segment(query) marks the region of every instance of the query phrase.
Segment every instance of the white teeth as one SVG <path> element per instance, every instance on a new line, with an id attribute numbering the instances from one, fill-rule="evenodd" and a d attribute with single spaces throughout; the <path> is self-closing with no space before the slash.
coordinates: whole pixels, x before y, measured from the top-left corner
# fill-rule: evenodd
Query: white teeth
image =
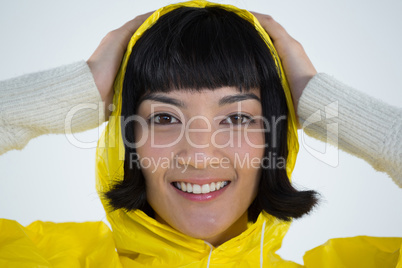
<path id="1" fill-rule="evenodd" d="M 200 194 L 201 192 L 201 186 L 196 184 L 193 184 L 193 189 L 192 189 L 194 194 Z"/>
<path id="2" fill-rule="evenodd" d="M 210 191 L 215 191 L 216 187 L 215 182 L 212 182 L 210 185 Z"/>
<path id="3" fill-rule="evenodd" d="M 176 188 L 184 192 L 186 192 L 196 194 L 206 194 L 215 191 L 219 190 L 229 184 L 229 182 L 227 181 L 222 181 L 220 182 L 213 182 L 209 184 L 205 184 L 201 185 L 188 183 L 182 182 L 175 182 L 173 183 Z"/>
<path id="4" fill-rule="evenodd" d="M 186 191 L 187 191 L 186 183 L 182 182 L 180 183 L 181 187 L 182 188 L 178 188 L 185 192 Z"/>
<path id="5" fill-rule="evenodd" d="M 189 183 L 187 183 L 187 192 L 191 193 L 192 191 L 193 193 L 192 185 Z"/>
<path id="6" fill-rule="evenodd" d="M 210 188 L 209 184 L 204 184 L 203 186 L 202 184 L 201 191 L 203 194 L 208 193 L 210 192 Z"/>
<path id="7" fill-rule="evenodd" d="M 221 187 L 221 182 L 217 182 L 216 185 L 216 190 L 219 190 Z"/>

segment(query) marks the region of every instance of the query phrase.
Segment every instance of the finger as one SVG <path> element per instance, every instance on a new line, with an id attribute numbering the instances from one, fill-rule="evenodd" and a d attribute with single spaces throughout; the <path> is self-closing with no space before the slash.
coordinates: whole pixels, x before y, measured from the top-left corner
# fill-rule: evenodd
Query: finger
<path id="1" fill-rule="evenodd" d="M 154 13 L 154 11 L 152 11 L 138 16 L 131 20 L 125 23 L 124 25 L 114 31 L 120 32 L 124 37 L 124 39 L 131 38 L 131 37 L 139 27 L 143 24 L 146 19 Z"/>
<path id="2" fill-rule="evenodd" d="M 100 44 L 94 53 L 94 55 L 101 54 L 105 51 L 113 52 L 109 57 L 115 58 L 116 55 L 113 53 L 117 53 L 119 54 L 117 58 L 122 57 L 124 53 L 131 38 L 135 32 L 143 23 L 153 12 L 149 12 L 144 14 L 140 15 L 129 21 L 120 27 L 108 33 L 102 40 Z"/>
<path id="3" fill-rule="evenodd" d="M 283 27 L 282 25 L 281 25 L 272 18 L 272 16 L 258 13 L 256 12 L 251 12 L 258 20 L 264 29 L 273 40 L 273 41 L 277 41 L 281 39 L 288 38 L 292 38 Z"/>

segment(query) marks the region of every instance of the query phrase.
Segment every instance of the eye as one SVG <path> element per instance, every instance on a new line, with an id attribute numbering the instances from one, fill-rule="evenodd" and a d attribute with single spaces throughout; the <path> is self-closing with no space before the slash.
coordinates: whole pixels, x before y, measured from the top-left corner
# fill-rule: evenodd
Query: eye
<path id="1" fill-rule="evenodd" d="M 224 124 L 239 125 L 243 125 L 249 123 L 253 123 L 254 121 L 251 117 L 251 116 L 243 114 L 234 114 L 229 116 L 221 122 Z"/>
<path id="2" fill-rule="evenodd" d="M 180 120 L 179 120 L 175 117 L 169 114 L 165 113 L 160 113 L 162 114 L 157 114 L 150 117 L 149 121 L 151 122 L 149 123 L 164 125 L 171 124 L 175 124 L 180 123 Z"/>

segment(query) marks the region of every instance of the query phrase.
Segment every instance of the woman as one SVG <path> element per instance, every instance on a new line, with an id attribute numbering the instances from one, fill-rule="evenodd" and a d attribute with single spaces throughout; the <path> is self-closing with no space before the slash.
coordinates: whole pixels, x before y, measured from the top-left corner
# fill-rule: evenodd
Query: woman
<path id="1" fill-rule="evenodd" d="M 173 265 L 181 266 L 191 263 L 200 266 L 223 262 L 227 265 L 263 265 L 265 256 L 275 256 L 274 251 L 281 239 L 272 233 L 282 234 L 289 224 L 282 221 L 277 222 L 263 211 L 285 220 L 305 214 L 315 202 L 311 192 L 298 193 L 288 184 L 284 166 L 271 168 L 236 168 L 235 155 L 245 156 L 245 152 L 260 159 L 272 154 L 286 159 L 288 175 L 292 172 L 292 157 L 297 149 L 292 139 L 295 132 L 291 106 L 285 125 L 277 125 L 274 133 L 267 131 L 264 138 L 261 132 L 252 134 L 253 145 L 271 144 L 264 148 L 244 145 L 245 128 L 255 121 L 250 130 L 268 129 L 271 122 L 260 122 L 257 117 L 274 118 L 275 122 L 285 113 L 280 104 L 285 102 L 285 98 L 277 96 L 280 77 L 269 64 L 268 50 L 259 50 L 267 45 L 260 40 L 263 46 L 250 33 L 239 26 L 236 20 L 218 9 L 198 9 L 209 3 L 192 3 L 198 8 L 192 9 L 168 7 L 158 13 L 159 20 L 154 22 L 154 16 L 149 19 L 152 26 L 141 36 L 141 27 L 131 42 L 116 85 L 118 94 L 115 100 L 116 110 L 112 115 L 113 119 L 122 114 L 120 120 L 109 122 L 113 127 L 106 132 L 99 148 L 98 176 L 100 191 L 106 192 L 107 200 L 103 200 L 105 207 L 112 206 L 114 210 L 109 211 L 108 218 L 117 237 L 115 241 L 118 251 L 125 253 L 124 262 L 140 265 L 150 263 L 156 266 Z M 234 140 L 240 140 L 243 145 L 222 147 L 207 143 L 224 125 L 234 127 Z M 198 115 L 212 124 L 205 132 L 202 123 L 197 122 L 195 129 L 197 140 L 196 145 L 189 142 L 193 135 L 181 136 L 181 130 L 185 127 L 185 135 L 194 128 L 187 125 Z M 220 100 L 247 93 L 255 96 L 241 99 L 244 110 L 238 110 L 237 105 L 227 107 L 219 105 Z M 210 194 L 210 185 L 214 182 L 223 184 L 223 188 Z M 152 232 L 144 231 L 139 241 L 135 229 L 153 230 Z M 240 41 L 233 45 L 237 39 L 250 41 L 253 51 L 244 43 Z M 229 134 L 225 134 L 217 144 L 226 144 Z M 134 114 L 138 116 L 131 125 L 126 119 Z M 122 155 L 122 143 L 124 143 L 124 162 L 115 160 Z M 114 133 L 120 133 L 120 124 L 122 140 L 113 138 Z M 168 164 L 163 168 L 160 159 L 169 159 Z M 137 166 L 145 157 L 150 164 Z M 223 168 L 220 163 L 227 158 L 228 168 Z M 196 162 L 196 153 L 203 155 L 201 161 Z M 144 241 L 157 240 L 144 248 Z M 276 256 L 265 262 L 280 262 Z M 290 142 L 281 141 L 287 132 Z M 219 124 L 214 123 L 213 117 L 220 117 Z M 175 250 L 175 261 L 168 256 Z M 247 229 L 247 222 L 255 222 Z M 229 62 L 230 55 L 234 55 L 233 61 Z M 205 193 L 200 191 L 206 186 Z M 241 11 L 242 18 L 247 18 Z M 152 105 L 158 106 L 153 111 Z"/>
<path id="2" fill-rule="evenodd" d="M 312 192 L 299 192 L 290 185 L 288 175 L 292 171 L 297 150 L 296 131 L 292 106 L 287 112 L 285 89 L 289 94 L 285 78 L 278 71 L 279 58 L 271 58 L 269 48 L 251 23 L 253 17 L 228 6 L 228 11 L 203 1 L 163 8 L 149 19 L 150 28 L 141 35 L 141 27 L 129 45 L 128 52 L 121 69 L 124 74 L 117 77 L 115 103 L 117 107 L 109 123 L 113 127 L 106 132 L 100 141 L 98 169 L 99 184 L 109 200 L 103 200 L 107 209 L 110 204 L 116 210 L 109 213 L 114 232 L 128 234 L 120 228 L 139 221 L 137 217 L 144 217 L 151 221 L 142 228 L 164 228 L 173 227 L 169 231 L 191 242 L 191 237 L 201 239 L 217 247 L 246 231 L 249 223 L 256 222 L 262 210 L 287 222 L 292 217 L 299 217 L 309 211 L 316 201 Z M 154 266 L 166 265 L 166 258 L 159 254 L 152 261 Z M 135 238 L 118 235 L 125 246 L 129 240 L 134 246 L 139 244 Z M 124 172 L 119 157 L 121 142 L 124 142 Z M 180 266 L 196 261 L 185 258 L 182 263 L 176 260 L 176 265 Z M 131 248 L 121 247 L 118 241 L 117 250 L 139 252 Z M 151 252 L 140 255 L 139 259 L 150 258 L 155 254 Z M 239 262 L 233 255 L 226 265 L 233 265 Z M 155 232 L 160 239 L 164 239 L 165 232 Z M 114 133 L 121 133 L 122 139 L 113 137 Z M 152 219 L 167 225 L 162 227 Z M 239 255 L 252 254 L 247 250 Z M 137 265 L 143 261 L 132 259 Z M 219 259 L 223 258 L 218 255 L 210 260 Z M 206 245 L 202 245 L 200 250 L 204 251 Z M 287 103 L 291 103 L 290 94 Z M 260 259 L 258 255 L 253 262 Z"/>
<path id="3" fill-rule="evenodd" d="M 132 253 L 123 250 L 120 252 L 123 260 L 128 262 L 134 260 L 132 259 L 136 259 L 135 253 Z M 120 250 L 121 250 L 119 242 L 120 243 L 124 243 L 125 240 L 126 242 L 126 238 L 124 238 L 123 241 L 119 241 L 119 239 L 116 239 L 117 242 L 118 240 L 118 246 Z M 263 257 L 261 261 L 261 259 L 257 258 L 258 259 L 260 264 L 264 263 L 263 262 Z M 111 217 L 112 221 L 112 225 L 117 222 L 114 222 L 113 216 Z M 263 229 L 265 229 L 265 226 L 266 222 L 264 221 L 263 225 L 262 223 Z M 261 238 L 261 243 L 263 243 L 264 242 L 263 235 Z M 122 213 L 122 211 L 115 212 L 114 215 L 118 215 L 116 214 L 118 213 Z M 209 255 L 208 262 L 208 264 L 211 259 L 211 255 Z M 218 245 L 222 242 L 217 241 L 215 244 Z M 114 159 L 118 159 L 118 155 L 116 155 Z M 259 256 L 257 255 L 259 254 L 254 252 L 253 254 Z M 266 254 L 261 254 L 261 256 L 266 256 Z M 264 247 L 263 247 L 265 251 L 268 248 Z M 214 99 L 212 98 L 208 98 L 208 100 Z M 283 223 L 278 223 L 278 225 L 281 225 Z M 233 233 L 229 235 L 233 237 Z M 142 215 L 142 216 L 140 215 L 139 217 L 146 216 Z M 119 234 L 119 232 L 116 232 L 114 233 Z M 119 216 L 124 215 L 125 215 L 124 213 Z M 229 183 L 229 186 L 225 186 L 228 187 L 231 185 Z M 113 214 L 113 213 L 111 214 L 108 216 L 113 215 Z M 156 224 L 158 227 L 162 227 L 160 226 L 159 226 Z M 218 259 L 222 260 L 222 258 L 220 258 Z M 202 262 L 203 262 L 207 260 L 203 260 Z M 119 226 L 117 227 L 122 227 L 123 226 Z M 110 171 L 109 169 L 109 173 L 110 175 Z M 102 189 L 100 190 L 104 190 L 106 189 Z M 247 199 L 251 199 L 250 197 Z M 261 251 L 262 252 L 263 252 L 262 248 Z M 141 259 L 141 257 L 137 259 Z M 114 226 L 112 227 L 116 227 L 117 226 Z M 133 254 L 135 255 L 133 256 L 132 254 Z M 161 257 L 160 254 L 159 257 Z M 256 259 L 252 260 L 255 261 L 255 260 Z M 230 183 L 232 183 L 231 181 Z M 294 216 L 293 214 L 292 216 Z M 240 231 L 242 231 L 241 229 Z M 263 231 L 262 233 L 264 233 Z M 270 237 L 272 237 L 271 235 Z M 224 240 L 223 242 L 225 242 Z M 271 246 L 273 246 L 272 244 Z M 271 250 L 270 248 L 269 250 Z M 211 250 L 210 252 L 212 252 Z M 126 166 L 125 167 L 126 169 Z M 113 177 L 112 178 L 113 180 Z M 243 226 L 244 228 L 244 225 Z M 205 248 L 205 245 L 204 246 Z M 250 255 L 251 257 L 251 254 Z M 233 259 L 232 260 L 233 262 Z"/>

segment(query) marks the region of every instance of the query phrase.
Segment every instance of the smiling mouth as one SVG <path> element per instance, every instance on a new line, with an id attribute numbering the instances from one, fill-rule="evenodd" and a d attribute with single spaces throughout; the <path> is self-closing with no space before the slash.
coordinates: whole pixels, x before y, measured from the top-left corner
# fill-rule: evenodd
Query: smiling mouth
<path id="1" fill-rule="evenodd" d="M 179 190 L 183 192 L 195 194 L 206 194 L 212 192 L 217 191 L 223 188 L 224 188 L 230 184 L 230 181 L 222 181 L 218 182 L 213 182 L 209 184 L 204 184 L 202 185 L 183 182 L 172 182 L 172 185 Z"/>

